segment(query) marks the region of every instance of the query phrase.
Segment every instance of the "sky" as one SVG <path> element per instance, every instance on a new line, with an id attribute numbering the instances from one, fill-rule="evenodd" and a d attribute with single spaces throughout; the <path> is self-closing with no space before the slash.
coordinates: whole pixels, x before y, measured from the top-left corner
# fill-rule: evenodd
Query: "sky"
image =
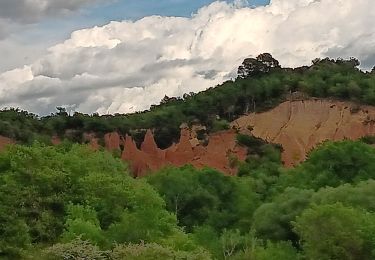
<path id="1" fill-rule="evenodd" d="M 77 0 L 77 6 L 71 5 L 72 11 L 67 13 L 64 9 L 60 13 L 57 6 L 55 12 L 49 13 L 41 10 L 39 14 L 33 12 L 29 13 L 21 10 L 20 6 L 27 6 L 26 2 L 31 2 L 35 6 L 39 2 L 64 2 L 64 0 L 0 0 L 0 51 L 6 55 L 0 65 L 0 72 L 16 68 L 23 65 L 28 62 L 32 62 L 46 52 L 49 47 L 69 37 L 73 31 L 85 28 L 104 25 L 112 21 L 135 20 L 152 15 L 189 17 L 201 7 L 211 4 L 215 0 Z M 253 6 L 263 6 L 269 4 L 269 0 L 252 0 L 248 3 Z M 13 28 L 6 32 L 4 28 L 8 25 L 4 25 L 1 21 L 6 15 Z M 7 15 L 8 10 L 14 10 L 12 16 Z M 20 21 L 16 16 L 22 16 L 26 19 Z M 66 2 L 74 2 L 74 0 L 69 0 Z M 7 38 L 4 42 L 4 34 Z"/>
<path id="2" fill-rule="evenodd" d="M 57 106 L 64 106 L 72 110 L 87 113 L 125 113 L 148 109 L 150 105 L 159 103 L 164 96 L 181 96 L 185 93 L 201 91 L 235 77 L 237 68 L 245 58 L 256 56 L 263 52 L 270 52 L 282 65 L 292 67 L 310 64 L 312 59 L 319 57 L 346 58 L 353 56 L 360 58 L 362 69 L 371 69 L 375 63 L 375 10 L 373 0 L 247 0 L 224 1 L 191 0 L 0 0 L 0 51 L 2 55 L 0 62 L 0 108 L 17 107 L 42 115 L 54 112 Z"/>

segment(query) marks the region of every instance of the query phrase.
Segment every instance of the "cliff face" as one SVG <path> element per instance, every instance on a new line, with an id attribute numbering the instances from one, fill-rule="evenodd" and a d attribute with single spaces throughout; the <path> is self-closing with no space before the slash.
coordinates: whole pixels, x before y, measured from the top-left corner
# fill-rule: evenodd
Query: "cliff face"
<path id="1" fill-rule="evenodd" d="M 232 126 L 239 128 L 241 132 L 246 133 L 251 132 L 253 135 L 274 143 L 278 143 L 282 145 L 284 149 L 282 157 L 286 166 L 292 166 L 306 159 L 306 154 L 318 144 L 326 140 L 336 140 L 349 139 L 354 140 L 367 135 L 375 135 L 375 107 L 363 106 L 359 106 L 346 102 L 322 100 L 302 100 L 300 101 L 288 101 L 269 111 L 257 114 L 251 114 L 242 117 L 232 123 Z"/>
<path id="2" fill-rule="evenodd" d="M 61 142 L 61 140 L 58 136 L 54 135 L 56 136 L 52 136 L 51 141 L 52 144 L 55 145 L 59 145 Z"/>
<path id="3" fill-rule="evenodd" d="M 126 136 L 124 144 L 124 150 L 122 155 L 122 159 L 130 163 L 133 174 L 138 177 L 143 176 L 150 171 L 157 170 L 167 165 L 182 166 L 186 164 L 191 164 L 199 169 L 205 166 L 214 168 L 227 174 L 236 174 L 236 167 L 231 163 L 234 158 L 241 160 L 245 160 L 246 156 L 246 149 L 242 147 L 237 146 L 235 139 L 236 132 L 232 131 L 226 131 L 215 134 L 210 137 L 208 146 L 203 146 L 198 143 L 193 133 L 186 128 L 181 129 L 181 136 L 179 142 L 164 150 L 158 149 L 151 131 L 149 130 L 146 134 L 144 141 L 139 150 L 130 136 Z"/>
<path id="4" fill-rule="evenodd" d="M 120 149 L 120 145 L 121 141 L 120 136 L 117 132 L 112 132 L 114 133 L 109 133 L 105 134 L 104 138 L 105 144 L 105 148 L 109 151 L 119 150 Z"/>
<path id="5" fill-rule="evenodd" d="M 0 136 L 0 151 L 4 149 L 7 145 L 15 143 L 11 140 L 12 139 L 6 137 Z"/>
<path id="6" fill-rule="evenodd" d="M 236 129 L 245 134 L 250 134 L 273 143 L 280 143 L 284 149 L 282 156 L 285 165 L 291 167 L 306 159 L 306 154 L 320 143 L 326 140 L 358 139 L 367 135 L 375 135 L 375 107 L 367 106 L 360 106 L 347 102 L 323 100 L 296 100 L 285 102 L 273 109 L 263 113 L 251 114 L 243 116 L 231 123 L 232 129 Z M 154 171 L 168 165 L 181 166 L 189 164 L 199 168 L 208 166 L 230 175 L 236 174 L 235 160 L 242 161 L 246 159 L 246 148 L 238 146 L 236 142 L 236 130 L 230 130 L 208 135 L 208 146 L 203 146 L 197 138 L 197 131 L 204 130 L 204 126 L 194 126 L 191 131 L 186 125 L 182 127 L 179 142 L 164 150 L 158 148 L 151 130 L 147 132 L 139 150 L 130 136 L 123 136 L 115 132 L 104 135 L 105 148 L 109 151 L 122 151 L 121 158 L 128 162 L 135 176 L 143 176 L 150 171 Z M 89 144 L 94 150 L 100 149 L 99 138 L 93 133 L 85 133 L 83 137 L 85 143 Z M 7 145 L 14 143 L 11 139 L 0 136 L 0 151 Z M 54 144 L 60 143 L 60 139 L 54 136 L 51 140 Z"/>

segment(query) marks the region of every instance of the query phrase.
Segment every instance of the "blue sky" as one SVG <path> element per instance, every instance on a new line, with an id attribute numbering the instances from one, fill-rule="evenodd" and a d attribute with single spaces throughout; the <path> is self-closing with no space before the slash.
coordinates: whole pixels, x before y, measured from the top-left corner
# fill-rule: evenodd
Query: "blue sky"
<path id="1" fill-rule="evenodd" d="M 44 41 L 45 45 L 50 45 L 68 37 L 72 31 L 84 28 L 103 25 L 115 20 L 119 21 L 124 20 L 136 20 L 150 15 L 173 16 L 183 16 L 188 17 L 200 8 L 215 1 L 213 0 L 113 0 L 90 6 L 68 16 L 56 17 L 47 17 L 36 24 L 30 26 L 19 35 L 14 35 L 21 43 L 24 39 L 29 42 L 34 40 L 39 42 Z M 270 0 L 248 0 L 249 4 L 255 6 L 265 5 L 269 4 Z M 234 2 L 232 0 L 226 2 Z"/>
<path id="2" fill-rule="evenodd" d="M 111 21 L 132 20 L 136 20 L 150 15 L 173 16 L 181 16 L 188 17 L 202 7 L 214 2 L 214 0 L 116 0 L 109 3 L 104 3 L 95 5 L 87 8 L 75 14 L 68 17 L 62 17 L 58 19 L 55 17 L 44 20 L 31 31 L 33 33 L 37 33 L 41 31 L 48 31 L 52 34 L 55 34 L 57 38 L 66 37 L 72 30 L 99 25 L 103 25 Z M 270 0 L 248 0 L 249 4 L 252 5 L 257 6 L 269 4 Z"/>
<path id="3" fill-rule="evenodd" d="M 61 16 L 47 16 L 33 24 L 23 25 L 10 35 L 5 45 L 0 38 L 0 50 L 7 54 L 4 58 L 7 61 L 0 63 L 0 72 L 20 66 L 24 62 L 30 62 L 46 52 L 49 47 L 69 38 L 71 33 L 76 30 L 97 26 L 101 26 L 111 21 L 134 20 L 140 19 L 146 16 L 154 15 L 169 16 L 182 16 L 189 17 L 192 13 L 196 13 L 198 9 L 215 1 L 213 0 L 99 0 L 99 3 L 89 5 L 74 12 L 69 15 Z M 270 0 L 248 0 L 250 5 L 257 6 L 269 4 Z M 17 48 L 17 54 L 13 53 L 13 48 Z M 229 0 L 226 2 L 233 2 L 233 0 Z"/>
<path id="4" fill-rule="evenodd" d="M 102 17 L 102 19 L 110 20 L 137 19 L 146 16 L 152 15 L 173 16 L 189 16 L 200 8 L 213 2 L 213 0 L 120 0 L 112 4 L 104 6 L 99 6 L 93 9 L 89 16 L 90 18 L 98 17 Z M 252 5 L 264 5 L 269 3 L 269 0 L 252 0 L 248 2 Z"/>

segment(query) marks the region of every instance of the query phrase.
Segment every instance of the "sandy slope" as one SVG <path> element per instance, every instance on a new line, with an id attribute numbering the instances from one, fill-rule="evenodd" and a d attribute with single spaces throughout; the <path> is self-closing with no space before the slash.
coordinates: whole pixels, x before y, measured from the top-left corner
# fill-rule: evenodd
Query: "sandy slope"
<path id="1" fill-rule="evenodd" d="M 250 132 L 256 136 L 274 143 L 282 144 L 284 149 L 283 156 L 283 160 L 286 166 L 292 166 L 306 159 L 306 154 L 318 144 L 326 140 L 341 140 L 345 138 L 354 140 L 367 135 L 375 135 L 375 130 L 374 126 L 375 120 L 375 107 L 365 106 L 360 106 L 347 102 L 324 100 L 301 100 L 297 101 L 288 101 L 267 112 L 256 114 L 251 114 L 242 117 L 232 123 L 232 126 L 239 128 L 243 132 Z"/>

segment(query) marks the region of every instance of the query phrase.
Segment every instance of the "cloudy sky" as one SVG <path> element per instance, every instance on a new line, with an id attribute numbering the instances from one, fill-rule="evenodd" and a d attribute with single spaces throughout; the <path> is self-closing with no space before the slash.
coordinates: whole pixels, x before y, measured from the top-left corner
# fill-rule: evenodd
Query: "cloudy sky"
<path id="1" fill-rule="evenodd" d="M 358 57 L 361 61 L 363 70 L 375 65 L 375 0 L 245 0 L 227 1 L 192 0 L 0 0 L 0 107 L 17 107 L 43 115 L 54 112 L 56 106 L 65 106 L 73 110 L 88 113 L 98 112 L 102 114 L 132 112 L 149 108 L 150 104 L 157 104 L 165 96 L 180 96 L 184 93 L 200 91 L 234 77 L 237 68 L 244 58 L 254 56 L 263 52 L 270 52 L 285 66 L 308 65 L 315 57 Z"/>

